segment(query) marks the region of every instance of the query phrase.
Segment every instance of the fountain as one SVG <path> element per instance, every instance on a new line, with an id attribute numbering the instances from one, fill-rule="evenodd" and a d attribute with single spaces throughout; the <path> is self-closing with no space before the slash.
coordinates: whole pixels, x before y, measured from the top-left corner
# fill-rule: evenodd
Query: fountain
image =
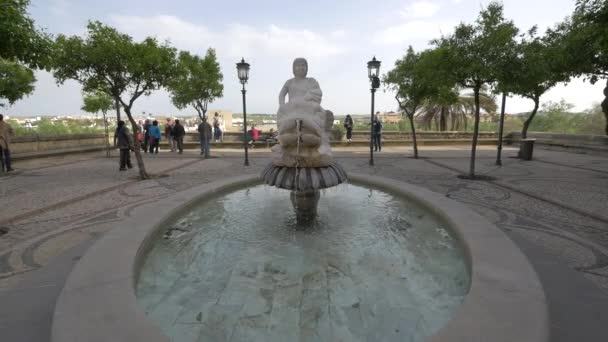
<path id="1" fill-rule="evenodd" d="M 347 174 L 340 165 L 333 161 L 329 139 L 329 135 L 333 122 L 333 113 L 321 107 L 322 92 L 318 82 L 313 78 L 307 77 L 308 63 L 304 58 L 296 58 L 293 63 L 293 69 L 294 77 L 286 81 L 279 95 L 279 108 L 277 114 L 279 144 L 273 147 L 273 156 L 272 160 L 262 173 L 262 178 L 266 184 L 291 191 L 290 198 L 297 215 L 298 222 L 307 222 L 315 218 L 317 205 L 320 196 L 319 190 L 336 186 L 347 180 Z M 285 102 L 286 95 L 289 95 L 289 102 Z"/>
<path id="2" fill-rule="evenodd" d="M 396 180 L 350 172 L 348 185 L 345 171 L 332 159 L 328 136 L 334 115 L 320 106 L 322 93 L 316 80 L 306 77 L 307 61 L 298 58 L 294 63 L 294 77 L 286 82 L 279 96 L 278 124 L 280 144 L 273 148 L 273 158 L 262 174 L 263 185 L 258 175 L 246 174 L 236 177 L 219 179 L 126 210 L 125 220 L 91 247 L 75 266 L 58 298 L 53 319 L 51 342 L 147 341 L 151 342 L 242 341 L 422 341 L 445 342 L 491 341 L 498 342 L 523 341 L 548 342 L 548 314 L 541 283 L 524 255 L 502 231 L 468 207 L 439 194 Z M 334 188 L 320 197 L 319 189 Z M 289 204 L 284 189 L 291 191 Z"/>

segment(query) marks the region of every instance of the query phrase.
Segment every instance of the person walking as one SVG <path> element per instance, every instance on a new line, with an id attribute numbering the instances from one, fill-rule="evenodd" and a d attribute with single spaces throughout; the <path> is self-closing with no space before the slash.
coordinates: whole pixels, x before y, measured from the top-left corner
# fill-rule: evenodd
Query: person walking
<path id="1" fill-rule="evenodd" d="M 374 151 L 381 151 L 381 135 L 383 126 L 381 121 L 379 119 L 378 115 L 376 115 L 375 114 L 373 122 L 372 120 L 373 135 L 372 137 L 373 141 Z"/>
<path id="2" fill-rule="evenodd" d="M 175 124 L 172 131 L 173 139 L 176 141 L 177 149 L 179 151 L 179 155 L 183 153 L 183 141 L 185 134 L 185 130 L 183 126 L 181 124 L 179 119 L 175 119 Z"/>
<path id="3" fill-rule="evenodd" d="M 130 132 L 126 126 L 124 120 L 118 120 L 117 126 L 114 137 L 114 144 L 120 151 L 120 155 L 119 170 L 124 171 L 133 167 L 131 162 L 130 155 L 130 151 L 134 149 L 133 144 L 133 138 Z"/>
<path id="4" fill-rule="evenodd" d="M 4 121 L 4 116 L 0 113 L 0 161 L 4 170 L 8 172 L 15 171 L 12 167 L 11 162 L 10 147 L 11 137 L 14 133 L 13 129 L 8 123 Z"/>
<path id="5" fill-rule="evenodd" d="M 344 121 L 344 126 L 346 130 L 346 136 L 347 142 L 351 142 L 352 140 L 353 120 L 352 118 L 348 113 Z"/>
<path id="6" fill-rule="evenodd" d="M 222 135 L 221 124 L 222 118 L 220 117 L 218 112 L 215 112 L 215 114 L 213 120 L 214 138 L 215 142 L 217 142 L 221 140 Z"/>
<path id="7" fill-rule="evenodd" d="M 158 126 L 158 121 L 154 120 L 148 130 L 149 132 L 149 153 L 151 154 L 153 153 L 158 154 L 159 147 L 159 143 L 161 138 L 161 134 L 160 129 Z"/>
<path id="8" fill-rule="evenodd" d="M 210 156 L 210 142 L 212 134 L 212 129 L 211 125 L 207 122 L 207 118 L 204 118 L 202 122 L 199 124 L 198 128 L 200 143 L 201 150 L 200 154 L 206 157 Z"/>
<path id="9" fill-rule="evenodd" d="M 166 121 L 164 128 L 164 133 L 165 137 L 167 140 L 169 148 L 171 152 L 175 152 L 172 136 L 172 123 L 170 118 L 167 118 Z"/>

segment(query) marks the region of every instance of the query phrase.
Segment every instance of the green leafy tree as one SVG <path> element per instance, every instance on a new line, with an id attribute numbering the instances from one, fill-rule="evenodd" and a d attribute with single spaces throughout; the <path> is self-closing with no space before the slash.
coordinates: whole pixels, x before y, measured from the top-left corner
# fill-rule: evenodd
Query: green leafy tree
<path id="1" fill-rule="evenodd" d="M 428 88 L 421 80 L 416 78 L 416 65 L 420 58 L 420 54 L 415 52 L 410 45 L 405 56 L 395 62 L 395 67 L 385 75 L 383 81 L 387 87 L 395 92 L 395 98 L 398 103 L 399 107 L 406 115 L 409 120 L 412 134 L 414 153 L 414 158 L 418 158 L 418 150 L 414 120 L 414 116 L 429 94 Z"/>
<path id="2" fill-rule="evenodd" d="M 168 89 L 172 94 L 172 102 L 177 108 L 182 109 L 192 106 L 197 112 L 201 120 L 205 120 L 209 103 L 223 96 L 223 78 L 214 48 L 209 48 L 204 58 L 183 51 L 179 54 L 176 74 L 169 83 Z M 209 158 L 209 149 L 205 150 L 205 158 Z"/>
<path id="3" fill-rule="evenodd" d="M 205 118 L 209 103 L 223 96 L 223 78 L 214 48 L 209 48 L 204 58 L 182 51 L 179 55 L 176 73 L 169 84 L 169 90 L 172 94 L 172 102 L 177 108 L 182 109 L 192 106 L 197 112 L 201 119 Z"/>
<path id="4" fill-rule="evenodd" d="M 559 56 L 562 52 L 560 46 L 561 40 L 551 35 L 544 37 L 538 37 L 534 26 L 528 33 L 518 48 L 519 52 L 519 56 L 516 69 L 517 77 L 517 82 L 511 86 L 513 93 L 532 100 L 534 103 L 534 107 L 531 113 L 524 123 L 521 132 L 523 139 L 527 138 L 527 131 L 539 108 L 541 96 L 558 83 L 568 81 L 569 77 L 567 67 Z"/>
<path id="5" fill-rule="evenodd" d="M 491 2 L 485 9 L 481 11 L 475 24 L 471 25 L 462 23 L 457 26 L 453 34 L 435 41 L 435 45 L 448 49 L 448 58 L 444 59 L 442 69 L 451 71 L 460 87 L 473 89 L 475 106 L 474 119 L 474 126 L 469 173 L 469 178 L 475 178 L 475 156 L 479 129 L 480 99 L 481 88 L 485 85 L 491 85 L 498 80 L 501 68 L 509 52 L 516 47 L 515 37 L 518 31 L 513 22 L 504 18 L 502 4 L 498 2 Z"/>
<path id="6" fill-rule="evenodd" d="M 422 52 L 417 64 L 415 72 L 419 81 L 424 84 L 427 91 L 426 96 L 418 114 L 419 119 L 422 123 L 423 127 L 430 129 L 432 122 L 436 122 L 438 130 L 443 131 L 447 130 L 447 120 L 454 122 L 457 118 L 451 114 L 456 114 L 448 110 L 451 106 L 457 103 L 458 99 L 458 93 L 456 85 L 456 80 L 450 70 L 444 65 L 449 53 L 448 49 L 444 47 L 437 47 L 437 48 L 426 50 Z"/>
<path id="7" fill-rule="evenodd" d="M 85 92 L 103 92 L 119 102 L 131 123 L 134 136 L 138 133 L 138 126 L 132 115 L 132 108 L 135 101 L 142 96 L 150 96 L 151 92 L 167 85 L 175 72 L 176 50 L 166 43 L 160 44 L 155 38 L 147 38 L 139 43 L 134 42 L 130 36 L 120 33 L 115 29 L 96 21 L 89 23 L 87 27 L 88 31 L 85 38 L 75 36 L 67 37 L 61 34 L 56 39 L 53 65 L 55 78 L 59 84 L 70 78 L 82 84 Z M 139 140 L 135 139 L 135 154 L 141 179 L 149 179 L 141 154 Z"/>
<path id="8" fill-rule="evenodd" d="M 25 96 L 33 92 L 36 79 L 35 78 L 32 70 L 23 66 L 18 63 L 0 58 L 0 99 L 4 99 L 11 105 Z M 0 102 L 0 107 L 2 107 L 6 104 Z"/>
<path id="9" fill-rule="evenodd" d="M 27 12 L 27 8 L 30 2 L 29 0 L 2 0 L 0 3 L 0 58 L 11 61 L 19 61 L 32 68 L 43 68 L 47 67 L 49 62 L 51 42 L 49 35 L 40 30 L 35 27 L 33 19 L 30 18 Z"/>
<path id="10" fill-rule="evenodd" d="M 603 91 L 604 97 L 601 107 L 605 117 L 605 134 L 608 135 L 608 1 L 604 0 L 577 0 L 575 10 L 572 16 L 571 20 L 567 20 L 555 31 L 561 31 L 566 33 L 565 46 L 567 50 L 564 56 L 570 57 L 570 64 L 575 75 L 585 75 L 590 82 L 594 84 L 601 79 L 606 79 L 606 85 Z"/>
<path id="11" fill-rule="evenodd" d="M 113 108 L 114 102 L 111 96 L 106 93 L 98 91 L 94 93 L 85 93 L 83 99 L 83 106 L 80 108 L 83 110 L 90 113 L 97 113 L 102 112 L 103 116 L 103 122 L 105 135 L 106 145 L 106 154 L 109 158 L 110 155 L 109 140 L 108 123 L 106 117 L 106 112 Z"/>
<path id="12" fill-rule="evenodd" d="M 0 100 L 5 99 L 10 105 L 34 91 L 35 78 L 30 68 L 43 68 L 48 66 L 51 41 L 48 35 L 35 27 L 34 22 L 29 16 L 27 12 L 29 0 L 1 0 L 0 5 Z M 0 106 L 5 105 L 0 102 Z"/>

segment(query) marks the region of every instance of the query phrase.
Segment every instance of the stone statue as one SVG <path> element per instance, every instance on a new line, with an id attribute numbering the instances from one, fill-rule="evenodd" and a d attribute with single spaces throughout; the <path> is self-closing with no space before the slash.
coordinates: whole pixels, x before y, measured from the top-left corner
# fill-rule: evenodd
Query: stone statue
<path id="1" fill-rule="evenodd" d="M 280 144 L 273 147 L 274 155 L 273 162 L 274 166 L 296 167 L 326 167 L 333 163 L 329 141 L 329 135 L 333 121 L 333 113 L 321 107 L 322 92 L 318 82 L 313 78 L 307 77 L 308 65 L 304 58 L 296 58 L 293 63 L 293 69 L 294 77 L 286 81 L 279 95 L 279 108 L 277 113 L 278 137 Z M 289 95 L 289 101 L 285 103 L 285 97 Z"/>
<path id="2" fill-rule="evenodd" d="M 321 108 L 322 92 L 318 82 L 313 78 L 306 77 L 308 69 L 307 61 L 303 58 L 296 58 L 293 63 L 293 69 L 294 77 L 286 81 L 279 94 L 279 108 L 277 114 L 278 138 L 279 144 L 274 146 L 272 160 L 263 171 L 261 176 L 266 184 L 291 191 L 290 198 L 296 213 L 296 219 L 298 223 L 308 222 L 316 217 L 317 205 L 320 197 L 319 190 L 332 187 L 342 183 L 347 180 L 347 175 L 343 168 L 333 160 L 329 140 L 330 132 L 333 122 L 333 112 Z"/>

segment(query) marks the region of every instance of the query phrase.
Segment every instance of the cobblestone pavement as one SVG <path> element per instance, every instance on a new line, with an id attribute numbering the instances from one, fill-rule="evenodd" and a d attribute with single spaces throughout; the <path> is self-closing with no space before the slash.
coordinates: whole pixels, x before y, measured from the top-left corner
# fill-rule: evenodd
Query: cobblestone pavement
<path id="1" fill-rule="evenodd" d="M 526 162 L 513 158 L 515 150 L 505 149 L 502 168 L 495 166 L 495 152 L 484 146 L 478 152 L 477 173 L 496 177 L 489 181 L 472 181 L 456 178 L 469 169 L 468 147 L 423 148 L 420 152 L 422 159 L 413 159 L 409 148 L 390 147 L 375 155 L 375 166 L 368 166 L 369 150 L 352 148 L 335 151 L 336 158 L 347 171 L 392 178 L 421 186 L 466 204 L 493 222 L 510 236 L 528 256 L 541 277 L 548 298 L 551 321 L 552 341 L 603 341 L 608 312 L 608 158 L 596 156 L 539 150 L 534 151 L 536 160 Z M 164 152 L 157 155 L 144 155 L 147 169 L 158 178 L 138 182 L 136 169 L 119 173 L 116 157 L 108 159 L 97 153 L 16 162 L 17 173 L 0 176 L 0 228 L 7 233 L 0 235 L 0 297 L 24 286 L 30 275 L 73 247 L 87 243 L 116 225 L 135 207 L 189 188 L 195 185 L 245 173 L 259 173 L 269 160 L 270 155 L 265 148 L 250 152 L 251 167 L 243 167 L 243 152 L 236 150 L 213 151 L 215 158 L 204 160 L 194 151 L 187 151 L 182 155 Z"/>

